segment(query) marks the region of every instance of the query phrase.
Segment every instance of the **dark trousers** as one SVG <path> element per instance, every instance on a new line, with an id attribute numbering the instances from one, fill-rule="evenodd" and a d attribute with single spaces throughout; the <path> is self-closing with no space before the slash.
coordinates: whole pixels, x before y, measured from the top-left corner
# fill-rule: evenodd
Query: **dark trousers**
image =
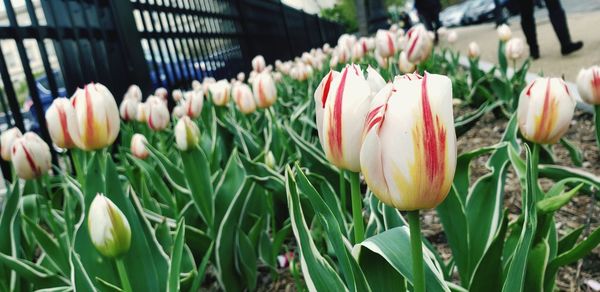
<path id="1" fill-rule="evenodd" d="M 423 13 L 419 12 L 420 19 L 422 23 L 423 23 L 427 30 L 432 31 L 434 32 L 435 36 L 435 41 L 437 42 L 438 37 L 437 30 L 441 27 L 441 23 L 439 17 L 439 12 L 434 12 L 428 11 Z"/>
<path id="2" fill-rule="evenodd" d="M 560 0 L 545 0 L 546 6 L 548 10 L 551 23 L 562 47 L 564 47 L 570 44 L 571 40 L 569 32 L 565 13 L 561 5 Z M 521 22 L 522 28 L 530 48 L 530 52 L 539 52 L 539 48 L 537 40 L 535 19 L 534 16 L 534 0 L 519 0 L 521 13 Z"/>

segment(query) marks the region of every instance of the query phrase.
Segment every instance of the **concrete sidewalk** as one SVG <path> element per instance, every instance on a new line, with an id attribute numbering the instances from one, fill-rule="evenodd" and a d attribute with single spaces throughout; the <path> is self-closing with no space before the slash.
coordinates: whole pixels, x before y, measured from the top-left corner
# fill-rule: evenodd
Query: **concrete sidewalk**
<path id="1" fill-rule="evenodd" d="M 578 73 L 581 68 L 593 65 L 600 65 L 600 10 L 581 12 L 581 9 L 571 10 L 567 8 L 567 17 L 571 35 L 573 40 L 581 40 L 585 43 L 583 49 L 566 57 L 561 55 L 559 42 L 547 16 L 545 8 L 536 12 L 537 30 L 541 58 L 533 62 L 529 72 L 547 76 L 563 76 L 566 80 L 574 82 Z M 454 28 L 458 34 L 458 41 L 452 46 L 466 56 L 468 44 L 472 41 L 477 42 L 481 49 L 481 59 L 489 62 L 497 63 L 497 51 L 498 41 L 494 23 L 487 23 L 478 25 Z M 519 37 L 525 40 L 520 24 L 520 19 L 517 15 L 509 20 L 509 24 L 513 32 L 513 37 Z M 525 56 L 529 56 L 527 47 Z"/>

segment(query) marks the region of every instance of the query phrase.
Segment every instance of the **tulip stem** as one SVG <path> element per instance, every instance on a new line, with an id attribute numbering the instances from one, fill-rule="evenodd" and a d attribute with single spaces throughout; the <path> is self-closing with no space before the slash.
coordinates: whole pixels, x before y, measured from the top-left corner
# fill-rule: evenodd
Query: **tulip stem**
<path id="1" fill-rule="evenodd" d="M 123 291 L 127 292 L 131 292 L 133 291 L 127 275 L 123 260 L 119 258 L 115 260 L 118 272 L 121 282 L 123 290 Z"/>
<path id="2" fill-rule="evenodd" d="M 351 195 L 353 218 L 355 239 L 355 243 L 361 243 L 364 239 L 364 224 L 362 214 L 362 198 L 360 190 L 359 173 L 350 172 L 351 184 Z"/>
<path id="3" fill-rule="evenodd" d="M 415 292 L 425 292 L 425 282 L 424 271 L 423 258 L 422 243 L 420 226 L 419 209 L 414 211 L 409 211 L 407 214 L 410 231 L 411 249 L 412 254 L 413 270 L 413 280 L 412 282 Z"/>
<path id="4" fill-rule="evenodd" d="M 343 214 L 346 214 L 346 184 L 344 170 L 342 169 L 340 169 L 339 174 L 339 183 L 341 204 L 342 208 Z"/>
<path id="5" fill-rule="evenodd" d="M 535 201 L 542 199 L 537 195 L 541 193 L 538 190 L 538 175 L 539 177 L 538 170 L 539 158 L 540 154 L 540 150 L 541 146 L 537 143 L 533 143 L 533 147 L 531 161 L 533 167 L 532 170 L 534 178 L 534 182 L 532 182 L 534 187 L 534 192 L 533 197 Z"/>
<path id="6" fill-rule="evenodd" d="M 595 112 L 595 126 L 596 140 L 599 151 L 600 149 L 600 105 L 596 105 L 594 106 Z"/>

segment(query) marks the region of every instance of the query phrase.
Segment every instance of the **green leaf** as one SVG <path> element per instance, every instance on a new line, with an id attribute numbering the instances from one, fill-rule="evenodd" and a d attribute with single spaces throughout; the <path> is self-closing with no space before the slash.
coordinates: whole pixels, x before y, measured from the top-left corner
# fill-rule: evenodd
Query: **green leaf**
<path id="1" fill-rule="evenodd" d="M 303 212 L 300 206 L 300 199 L 297 190 L 297 186 L 292 171 L 288 166 L 286 169 L 286 191 L 288 199 L 288 207 L 292 224 L 292 228 L 297 241 L 300 256 L 303 260 L 301 265 L 304 277 L 307 285 L 311 291 L 348 291 L 339 276 L 327 261 L 325 260 L 316 247 L 304 218 Z"/>
<path id="2" fill-rule="evenodd" d="M 502 259 L 504 244 L 508 223 L 508 213 L 506 210 L 504 213 L 501 227 L 496 234 L 492 243 L 486 251 L 481 260 L 476 267 L 470 280 L 469 291 L 476 291 L 489 292 L 500 291 L 502 286 L 502 276 L 503 272 L 502 263 Z"/>
<path id="3" fill-rule="evenodd" d="M 185 220 L 182 218 L 178 224 L 177 228 L 175 232 L 175 239 L 171 255 L 171 259 L 169 265 L 169 270 L 167 286 L 168 291 L 175 292 L 179 291 L 180 287 L 180 277 L 181 263 L 184 243 L 185 233 Z"/>
<path id="4" fill-rule="evenodd" d="M 537 202 L 537 208 L 539 212 L 543 214 L 546 213 L 551 213 L 556 211 L 569 202 L 579 191 L 583 186 L 583 182 L 576 187 L 567 192 L 562 193 L 562 194 L 550 197 L 547 197 Z"/>
<path id="5" fill-rule="evenodd" d="M 32 232 L 37 242 L 39 247 L 44 251 L 50 261 L 55 265 L 58 270 L 63 272 L 63 275 L 67 276 L 70 275 L 70 267 L 68 261 L 67 255 L 63 253 L 63 249 L 59 245 L 58 241 L 53 238 L 44 230 L 37 224 L 27 217 L 23 216 L 26 223 Z"/>
<path id="6" fill-rule="evenodd" d="M 359 244 L 355 245 L 353 249 L 353 255 L 358 261 L 363 271 L 379 271 L 383 261 L 370 259 L 372 257 L 382 257 L 388 265 L 392 266 L 394 270 L 409 281 L 413 278 L 411 249 L 409 231 L 408 226 L 404 226 L 391 229 L 367 239 Z M 439 265 L 428 249 L 424 249 L 425 277 L 425 285 L 428 291 L 450 291 L 450 290 L 443 278 L 442 272 L 438 269 Z M 392 274 L 386 276 L 392 278 L 397 276 Z M 373 279 L 372 273 L 370 273 L 371 279 Z M 380 264 L 375 267 L 374 264 Z M 386 267 L 385 270 L 390 270 Z M 381 280 L 381 277 L 376 278 Z"/>
<path id="7" fill-rule="evenodd" d="M 69 284 L 66 278 L 60 276 L 55 274 L 41 266 L 37 265 L 36 264 L 22 259 L 18 259 L 0 252 L 0 263 L 4 264 L 10 269 L 15 271 L 20 276 L 36 287 L 43 288 L 58 286 Z"/>
<path id="8" fill-rule="evenodd" d="M 537 216 L 535 206 L 535 202 L 537 186 L 537 179 L 534 173 L 534 168 L 538 165 L 533 165 L 531 152 L 526 144 L 525 146 L 527 157 L 527 187 L 522 197 L 523 226 L 511 261 L 509 265 L 503 286 L 502 291 L 510 292 L 523 290 L 524 277 L 524 273 L 526 266 L 537 224 Z"/>
<path id="9" fill-rule="evenodd" d="M 213 199 L 213 192 L 210 169 L 207 159 L 203 151 L 199 148 L 195 148 L 188 151 L 181 151 L 180 153 L 184 168 L 184 172 L 189 187 L 192 193 L 192 199 L 196 208 L 206 224 L 213 230 L 213 226 L 214 218 L 213 210 L 215 206 Z"/>
<path id="10" fill-rule="evenodd" d="M 2 211 L 0 214 L 0 235 L 0 253 L 10 255 L 15 258 L 19 258 L 20 234 L 20 211 L 21 189 L 19 185 L 19 180 L 15 179 L 13 184 L 12 189 L 7 189 L 7 196 L 4 200 L 4 205 Z M 4 265 L 0 264 L 0 285 L 2 285 L 4 281 L 11 284 L 11 287 L 6 287 L 4 288 L 14 290 L 18 288 L 12 285 L 18 284 L 15 278 L 16 274 L 8 269 Z"/>
<path id="11" fill-rule="evenodd" d="M 446 198 L 436 209 L 437 213 L 444 228 L 444 233 L 445 233 L 453 255 L 453 258 L 459 271 L 461 282 L 464 286 L 468 285 L 470 277 L 469 258 L 469 237 L 468 224 L 463 204 L 456 190 L 456 186 L 453 186 Z"/>
<path id="12" fill-rule="evenodd" d="M 566 138 L 564 137 L 560 139 L 560 141 L 561 145 L 567 149 L 571 158 L 572 161 L 575 166 L 580 167 L 582 166 L 583 158 L 583 154 L 581 150 L 570 141 Z"/>
<path id="13" fill-rule="evenodd" d="M 543 291 L 544 285 L 544 275 L 547 265 L 549 258 L 549 245 L 547 240 L 543 238 L 543 240 L 536 244 L 531 250 L 527 261 L 525 283 L 525 291 Z"/>
<path id="14" fill-rule="evenodd" d="M 199 266 L 198 267 L 196 271 L 196 275 L 194 278 L 193 282 L 189 291 L 198 291 L 200 290 L 200 286 L 205 276 L 206 266 L 207 268 L 209 260 L 211 257 L 214 245 L 214 243 L 211 243 L 206 253 L 203 257 Z"/>
<path id="15" fill-rule="evenodd" d="M 239 269 L 245 277 L 246 286 L 248 290 L 252 291 L 256 289 L 257 274 L 257 266 L 256 268 L 257 258 L 256 253 L 248 236 L 240 229 L 238 229 L 237 246 L 236 251 L 237 249 L 238 263 Z"/>
<path id="16" fill-rule="evenodd" d="M 246 180 L 246 172 L 239 158 L 236 149 L 231 154 L 224 169 L 222 174 L 218 177 L 220 178 L 215 187 L 214 196 L 215 222 L 220 222 L 225 215 L 237 192 L 244 184 Z"/>
<path id="17" fill-rule="evenodd" d="M 584 229 L 585 225 L 582 225 L 575 229 L 574 229 L 567 234 L 562 238 L 560 240 L 558 244 L 558 248 L 557 252 L 558 254 L 562 254 L 571 249 L 577 242 L 577 240 L 582 233 Z"/>

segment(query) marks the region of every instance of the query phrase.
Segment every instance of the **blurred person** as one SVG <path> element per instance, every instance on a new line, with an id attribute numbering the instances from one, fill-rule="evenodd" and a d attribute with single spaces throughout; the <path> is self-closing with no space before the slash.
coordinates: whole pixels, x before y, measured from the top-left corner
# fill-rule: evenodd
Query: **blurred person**
<path id="1" fill-rule="evenodd" d="M 502 24 L 505 24 L 507 21 L 505 17 L 502 12 L 502 8 L 503 8 L 500 0 L 494 0 L 494 4 L 495 6 L 494 11 L 494 15 L 496 26 L 497 27 Z"/>
<path id="2" fill-rule="evenodd" d="M 435 32 L 435 44 L 438 40 L 438 35 L 437 30 L 442 26 L 439 18 L 439 14 L 441 10 L 441 5 L 439 0 L 415 0 L 415 8 L 416 8 L 422 23 L 423 23 L 427 30 Z"/>
<path id="3" fill-rule="evenodd" d="M 548 10 L 551 23 L 561 45 L 561 51 L 562 55 L 568 55 L 582 48 L 584 46 L 582 41 L 572 42 L 569 31 L 565 12 L 561 5 L 560 0 L 545 0 L 545 3 Z M 540 57 L 539 48 L 537 40 L 535 19 L 534 16 L 534 0 L 519 0 L 521 16 L 521 25 L 529 46 L 530 51 L 530 55 L 533 59 L 537 59 Z"/>

